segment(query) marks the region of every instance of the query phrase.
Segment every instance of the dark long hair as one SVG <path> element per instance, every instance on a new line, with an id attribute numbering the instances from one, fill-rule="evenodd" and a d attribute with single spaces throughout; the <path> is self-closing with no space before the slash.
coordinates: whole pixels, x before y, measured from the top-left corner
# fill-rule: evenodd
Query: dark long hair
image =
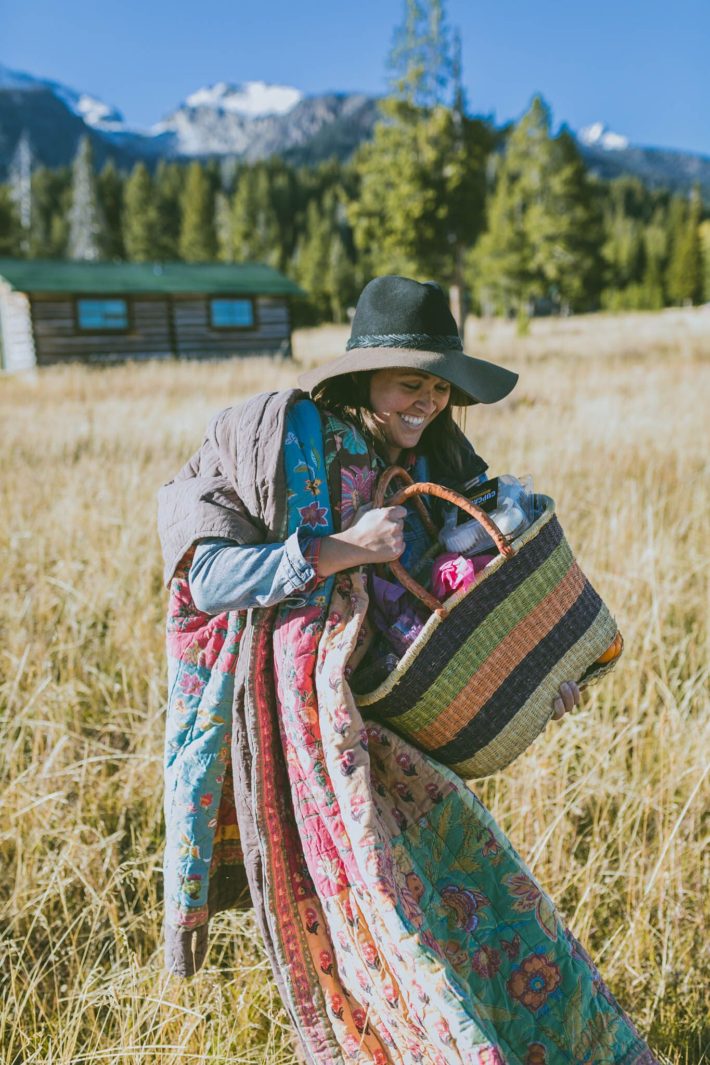
<path id="1" fill-rule="evenodd" d="M 487 465 L 476 453 L 473 447 L 454 420 L 450 398 L 448 404 L 425 429 L 416 448 L 417 454 L 427 454 L 432 466 L 432 475 L 450 485 L 461 484 L 485 470 Z M 355 425 L 372 444 L 379 455 L 386 459 L 387 440 L 373 413 L 370 397 L 371 379 L 375 371 L 361 371 L 331 378 L 322 383 L 313 393 L 313 399 L 322 408 Z"/>

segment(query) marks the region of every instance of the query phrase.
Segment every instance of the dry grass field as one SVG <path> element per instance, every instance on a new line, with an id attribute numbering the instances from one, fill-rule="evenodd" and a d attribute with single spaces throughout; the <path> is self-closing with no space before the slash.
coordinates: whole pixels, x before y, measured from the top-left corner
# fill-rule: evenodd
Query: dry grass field
<path id="1" fill-rule="evenodd" d="M 0 795 L 0 1045 L 3 1065 L 166 1065 L 292 1062 L 289 1031 L 249 914 L 226 914 L 215 920 L 207 966 L 191 983 L 168 978 L 161 969 L 161 759 L 164 698 L 163 619 L 165 600 L 155 525 L 155 493 L 199 443 L 203 427 L 216 409 L 255 391 L 293 384 L 294 366 L 255 360 L 231 363 L 130 365 L 101 370 L 71 367 L 0 381 L 2 440 L 0 551 Z M 560 518 L 585 570 L 613 608 L 625 637 L 626 653 L 616 672 L 504 774 L 473 785 L 536 872 L 664 1063 L 695 1065 L 708 1060 L 708 872 L 702 814 L 708 809 L 708 704 L 707 591 L 710 311 L 536 322 L 523 339 L 507 323 L 468 323 L 469 350 L 499 359 L 522 373 L 519 387 L 503 404 L 469 411 L 466 429 L 495 472 L 532 473 L 536 486 L 556 498 Z M 342 328 L 297 335 L 296 354 L 305 363 L 341 352 Z"/>

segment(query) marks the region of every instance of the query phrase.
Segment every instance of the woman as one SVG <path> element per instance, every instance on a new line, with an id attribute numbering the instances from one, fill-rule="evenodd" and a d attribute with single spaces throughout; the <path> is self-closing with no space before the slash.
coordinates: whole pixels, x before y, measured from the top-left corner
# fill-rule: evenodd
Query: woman
<path id="1" fill-rule="evenodd" d="M 189 976 L 204 960 L 208 918 L 222 907 L 253 903 L 279 988 L 309 1062 L 537 1063 L 600 1062 L 649 1063 L 655 1060 L 506 838 L 462 780 L 385 728 L 363 722 L 348 681 L 363 653 L 369 603 L 367 564 L 417 556 L 419 529 L 404 507 L 367 508 L 378 472 L 393 461 L 413 467 L 414 475 L 461 486 L 481 477 L 486 467 L 451 419 L 451 405 L 498 401 L 518 379 L 506 369 L 465 356 L 443 294 L 437 285 L 384 276 L 371 282 L 360 296 L 346 355 L 299 380 L 316 402 L 297 391 L 260 396 L 217 417 L 199 451 L 160 495 L 161 534 L 171 595 L 168 637 L 170 680 L 166 758 L 166 945 L 169 968 Z M 579 701 L 576 685 L 566 684 L 554 704 L 558 717 Z"/>

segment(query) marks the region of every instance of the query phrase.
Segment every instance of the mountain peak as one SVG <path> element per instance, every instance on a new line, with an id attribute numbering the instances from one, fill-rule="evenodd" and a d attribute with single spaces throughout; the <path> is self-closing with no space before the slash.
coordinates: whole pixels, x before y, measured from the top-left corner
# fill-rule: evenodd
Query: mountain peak
<path id="1" fill-rule="evenodd" d="M 27 91 L 49 90 L 90 127 L 108 132 L 122 131 L 124 127 L 123 115 L 115 108 L 89 94 L 76 91 L 58 82 L 11 69 L 0 64 L 0 89 Z"/>
<path id="2" fill-rule="evenodd" d="M 268 115 L 287 113 L 303 98 L 303 94 L 296 88 L 282 85 L 270 84 L 263 81 L 248 81 L 238 86 L 222 81 L 211 86 L 202 88 L 188 96 L 185 102 L 186 106 L 193 108 L 205 108 L 234 113 L 253 118 Z"/>
<path id="3" fill-rule="evenodd" d="M 624 150 L 629 147 L 629 139 L 625 136 L 611 131 L 605 123 L 598 121 L 580 129 L 578 136 L 578 140 L 588 147 L 597 147 L 610 151 Z"/>

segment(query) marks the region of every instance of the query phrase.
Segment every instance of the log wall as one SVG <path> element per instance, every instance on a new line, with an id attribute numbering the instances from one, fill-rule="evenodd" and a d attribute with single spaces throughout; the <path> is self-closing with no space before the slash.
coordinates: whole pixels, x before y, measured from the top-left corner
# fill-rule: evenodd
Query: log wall
<path id="1" fill-rule="evenodd" d="M 128 304 L 129 326 L 126 332 L 86 333 L 78 332 L 74 298 L 70 296 L 32 295 L 31 308 L 37 363 L 43 365 L 72 360 L 97 362 L 127 359 L 181 358 L 204 359 L 254 355 L 290 354 L 290 320 L 288 304 L 285 299 L 255 297 L 255 327 L 250 329 L 215 329 L 210 326 L 209 296 L 119 296 L 115 298 L 125 298 Z"/>

